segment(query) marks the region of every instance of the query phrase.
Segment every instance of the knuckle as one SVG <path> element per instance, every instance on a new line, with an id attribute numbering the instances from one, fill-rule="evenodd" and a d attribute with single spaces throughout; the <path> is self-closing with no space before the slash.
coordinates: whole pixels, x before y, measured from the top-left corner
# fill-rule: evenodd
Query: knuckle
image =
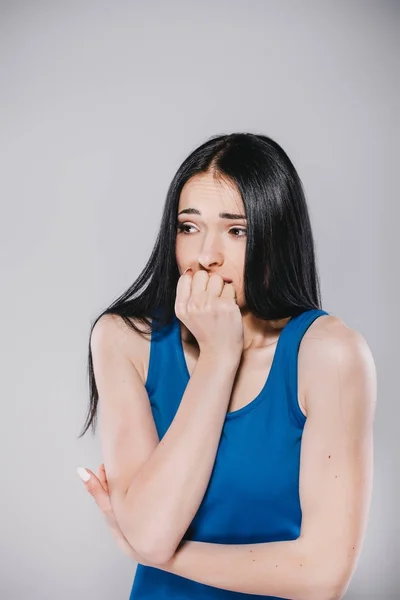
<path id="1" fill-rule="evenodd" d="M 188 303 L 188 312 L 192 314 L 198 314 L 200 311 L 200 307 L 198 303 L 195 298 L 191 297 L 191 298 Z"/>
<path id="2" fill-rule="evenodd" d="M 93 496 L 95 496 L 97 492 L 97 487 L 94 483 L 90 482 L 86 485 L 88 492 Z"/>
<path id="3" fill-rule="evenodd" d="M 221 306 L 224 312 L 227 313 L 233 313 L 236 309 L 236 305 L 233 301 L 232 303 L 232 299 L 228 297 L 226 297 L 222 300 L 221 305 Z"/>

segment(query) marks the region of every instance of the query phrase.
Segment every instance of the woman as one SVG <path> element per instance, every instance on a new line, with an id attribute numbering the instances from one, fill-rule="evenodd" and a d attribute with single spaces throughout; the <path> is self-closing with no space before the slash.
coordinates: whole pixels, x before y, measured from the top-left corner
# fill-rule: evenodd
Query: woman
<path id="1" fill-rule="evenodd" d="M 376 367 L 364 337 L 322 309 L 311 225 L 301 182 L 291 161 L 278 143 L 263 135 L 236 133 L 212 138 L 191 153 L 178 170 L 168 190 L 161 226 L 151 258 L 135 283 L 93 323 L 89 348 L 91 403 L 83 435 L 95 421 L 98 402 L 100 410 L 100 433 L 104 462 L 97 478 L 92 471 L 86 485 L 102 510 L 120 546 L 139 563 L 129 599 L 265 597 L 304 600 L 340 599 L 348 586 L 361 549 L 371 497 L 373 458 L 373 424 L 376 396 Z"/>

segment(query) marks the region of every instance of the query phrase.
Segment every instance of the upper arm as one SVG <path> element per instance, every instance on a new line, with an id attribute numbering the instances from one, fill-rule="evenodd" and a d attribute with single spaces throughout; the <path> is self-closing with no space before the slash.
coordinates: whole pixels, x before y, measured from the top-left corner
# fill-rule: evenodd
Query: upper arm
<path id="1" fill-rule="evenodd" d="M 91 346 L 93 367 L 98 394 L 99 426 L 100 439 L 111 500 L 116 494 L 119 498 L 125 494 L 135 475 L 143 464 L 147 462 L 159 442 L 159 438 L 152 414 L 149 398 L 141 377 L 131 358 L 132 353 L 128 351 L 128 340 L 131 345 L 139 334 L 130 328 L 127 334 L 127 326 L 117 317 L 108 314 L 102 316 L 93 328 L 91 339 Z"/>
<path id="2" fill-rule="evenodd" d="M 311 339 L 307 344 L 314 344 L 313 359 L 313 375 L 306 393 L 307 403 L 307 420 L 304 428 L 301 449 L 299 490 L 302 515 L 301 537 L 315 568 L 314 573 L 341 597 L 347 587 L 357 562 L 366 529 L 372 490 L 373 470 L 373 427 L 376 399 L 376 368 L 369 348 L 363 337 L 356 331 L 339 326 L 339 334 Z"/>

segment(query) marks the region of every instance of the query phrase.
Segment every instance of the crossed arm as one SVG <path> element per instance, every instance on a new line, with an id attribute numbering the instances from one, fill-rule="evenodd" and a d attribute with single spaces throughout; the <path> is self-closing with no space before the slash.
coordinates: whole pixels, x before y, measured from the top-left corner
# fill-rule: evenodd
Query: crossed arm
<path id="1" fill-rule="evenodd" d="M 309 360 L 312 368 L 307 370 L 308 387 L 305 391 L 307 417 L 302 437 L 299 480 L 299 490 L 302 518 L 300 535 L 296 540 L 242 545 L 227 545 L 183 540 L 177 535 L 168 544 L 169 552 L 162 552 L 163 560 L 156 561 L 138 561 L 209 586 L 245 593 L 276 596 L 293 600 L 336 600 L 342 597 L 348 586 L 359 556 L 366 527 L 372 489 L 373 463 L 373 426 L 376 398 L 376 369 L 370 350 L 363 337 L 351 329 L 341 325 L 330 329 L 329 337 L 314 338 L 308 335 L 302 340 L 311 350 L 301 353 L 301 360 Z M 103 416 L 110 429 L 106 437 L 107 475 L 111 474 L 111 487 L 116 476 L 129 477 L 128 455 L 144 462 L 144 452 L 150 453 L 150 445 L 144 446 L 144 438 L 135 444 L 136 454 L 131 452 L 134 443 L 119 422 L 140 416 L 132 411 L 131 392 L 127 393 L 124 387 L 118 388 L 118 413 L 108 418 L 107 406 L 115 409 L 112 374 L 117 381 L 128 378 L 128 371 L 118 371 L 120 356 L 112 344 L 98 360 L 98 377 L 103 386 Z M 215 401 L 196 407 L 196 428 L 186 419 L 192 429 L 185 424 L 183 431 L 193 436 L 198 433 L 199 421 L 208 425 L 200 428 L 200 434 L 212 426 L 217 433 L 223 414 L 208 415 L 217 409 Z M 188 505 L 184 516 L 173 513 L 176 520 L 185 531 L 192 507 Z M 228 380 L 216 381 L 214 372 L 213 388 L 218 384 L 219 393 L 228 394 Z M 136 522 L 146 515 L 147 504 L 141 498 Z M 166 474 L 174 471 L 174 457 L 168 454 L 165 469 Z M 181 478 L 172 491 L 178 497 L 187 481 Z M 128 532 L 118 523 L 132 549 L 136 547 L 136 536 L 131 543 Z M 126 471 L 121 476 L 120 456 L 126 463 Z M 174 509 L 172 496 L 164 513 Z M 202 441 L 199 434 L 191 458 Z M 107 376 L 102 379 L 101 374 L 108 365 Z M 157 525 L 163 521 L 162 512 Z M 129 514 L 124 518 L 129 525 Z M 201 484 L 206 480 L 203 472 Z M 105 385 L 110 376 L 110 385 Z M 195 376 L 190 379 L 193 386 Z M 192 402 L 188 402 L 187 413 Z"/>
<path id="2" fill-rule="evenodd" d="M 184 541 L 170 559 L 156 567 L 207 585 L 243 593 L 277 596 L 294 600 L 336 600 L 342 598 L 348 586 L 359 556 L 366 528 L 372 489 L 373 467 L 373 427 L 376 399 L 376 369 L 370 350 L 363 337 L 353 330 L 348 330 L 335 339 L 310 339 L 319 348 L 315 354 L 315 376 L 307 391 L 307 418 L 302 437 L 299 490 L 302 513 L 301 533 L 298 540 L 240 545 L 228 545 L 189 541 Z"/>

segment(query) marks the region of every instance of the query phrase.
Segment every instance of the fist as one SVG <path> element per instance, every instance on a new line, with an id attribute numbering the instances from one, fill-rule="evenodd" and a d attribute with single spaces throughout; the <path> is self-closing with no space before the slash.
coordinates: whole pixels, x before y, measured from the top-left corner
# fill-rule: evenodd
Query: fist
<path id="1" fill-rule="evenodd" d="M 203 270 L 198 271 L 192 275 L 191 268 L 178 279 L 175 304 L 175 312 L 177 317 L 189 330 L 197 341 L 201 352 L 214 353 L 218 355 L 232 355 L 235 359 L 240 358 L 243 348 L 243 324 L 240 309 L 236 301 L 236 294 L 232 283 L 225 282 L 222 276 L 216 273 L 209 274 Z"/>

